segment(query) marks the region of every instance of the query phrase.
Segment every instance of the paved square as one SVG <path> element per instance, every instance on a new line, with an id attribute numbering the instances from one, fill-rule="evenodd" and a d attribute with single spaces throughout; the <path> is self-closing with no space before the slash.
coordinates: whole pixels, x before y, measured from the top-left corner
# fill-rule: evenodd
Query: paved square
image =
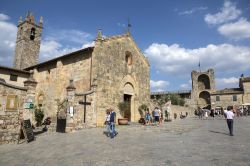
<path id="1" fill-rule="evenodd" d="M 17 165 L 32 165 L 36 166 L 45 165 L 58 165 L 63 166 L 74 165 L 95 166 L 116 165 L 156 166 L 160 165 L 191 166 L 206 166 L 217 165 L 222 166 L 226 165 L 230 166 L 250 166 L 250 117 L 235 118 L 234 127 L 234 132 L 235 136 L 232 137 L 228 135 L 228 129 L 226 125 L 226 121 L 222 118 L 218 118 L 205 120 L 200 120 L 196 118 L 190 118 L 182 120 L 177 120 L 170 123 L 166 123 L 159 127 L 153 126 L 142 126 L 138 125 L 122 126 L 116 127 L 119 133 L 117 137 L 113 139 L 106 137 L 103 133 L 103 128 L 86 129 L 72 133 L 63 134 L 61 133 L 45 133 L 38 135 L 36 141 L 29 143 L 25 143 L 18 145 L 14 144 L 0 145 L 0 166 Z"/>

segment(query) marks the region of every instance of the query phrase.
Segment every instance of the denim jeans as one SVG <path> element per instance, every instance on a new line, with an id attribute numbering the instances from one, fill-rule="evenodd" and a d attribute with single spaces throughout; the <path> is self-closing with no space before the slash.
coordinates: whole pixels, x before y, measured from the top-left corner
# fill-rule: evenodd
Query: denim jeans
<path id="1" fill-rule="evenodd" d="M 115 123 L 114 122 L 110 122 L 110 136 L 113 138 L 117 133 L 115 130 Z"/>
<path id="2" fill-rule="evenodd" d="M 233 134 L 233 119 L 227 119 L 227 122 L 229 130 L 231 137 Z"/>

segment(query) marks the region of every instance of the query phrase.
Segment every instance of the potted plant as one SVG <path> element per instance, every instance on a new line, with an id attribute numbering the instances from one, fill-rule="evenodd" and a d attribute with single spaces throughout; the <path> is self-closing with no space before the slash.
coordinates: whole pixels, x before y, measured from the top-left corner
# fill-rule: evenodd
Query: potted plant
<path id="1" fill-rule="evenodd" d="M 118 107 L 121 115 L 122 117 L 123 118 L 118 118 L 118 124 L 121 125 L 128 125 L 128 118 L 126 118 L 124 117 L 126 110 L 127 112 L 130 108 L 130 106 L 129 102 L 124 101 L 119 103 L 118 102 Z"/>
<path id="2" fill-rule="evenodd" d="M 139 123 L 144 124 L 145 124 L 146 120 L 145 122 L 145 114 L 148 109 L 147 105 L 146 104 L 142 104 L 138 109 L 141 116 L 141 117 L 139 121 Z"/>

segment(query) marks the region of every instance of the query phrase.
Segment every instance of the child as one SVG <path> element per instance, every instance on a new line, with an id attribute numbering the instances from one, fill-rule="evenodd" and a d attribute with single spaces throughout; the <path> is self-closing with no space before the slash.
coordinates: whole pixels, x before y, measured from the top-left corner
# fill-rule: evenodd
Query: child
<path id="1" fill-rule="evenodd" d="M 110 110 L 108 109 L 107 108 L 105 118 L 106 131 L 105 134 L 106 132 L 108 137 L 110 133 Z"/>
<path id="2" fill-rule="evenodd" d="M 146 117 L 146 125 L 150 124 L 151 120 L 151 116 L 149 112 L 150 111 L 147 111 L 146 115 L 145 119 Z"/>

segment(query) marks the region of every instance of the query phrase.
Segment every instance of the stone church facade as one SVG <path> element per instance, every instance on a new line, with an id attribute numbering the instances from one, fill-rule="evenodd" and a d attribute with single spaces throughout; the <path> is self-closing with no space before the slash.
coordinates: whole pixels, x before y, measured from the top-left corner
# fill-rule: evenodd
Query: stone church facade
<path id="1" fill-rule="evenodd" d="M 104 38 L 99 30 L 94 47 L 85 48 L 41 63 L 37 63 L 40 47 L 43 24 L 42 23 L 42 17 L 37 25 L 32 13 L 28 13 L 25 20 L 19 20 L 15 54 L 14 68 L 0 67 L 0 78 L 6 83 L 9 79 L 11 74 L 15 73 L 16 81 L 8 82 L 19 90 L 8 93 L 7 88 L 7 84 L 3 84 L 1 89 L 7 93 L 6 96 L 13 95 L 18 99 L 18 105 L 15 110 L 15 113 L 20 114 L 20 112 L 34 112 L 34 109 L 28 109 L 22 106 L 24 103 L 31 102 L 38 108 L 44 111 L 46 117 L 51 117 L 56 126 L 58 118 L 66 118 L 66 131 L 68 131 L 87 126 L 98 126 L 103 125 L 106 109 L 113 108 L 117 114 L 117 118 L 122 117 L 117 104 L 126 100 L 130 103 L 130 108 L 128 118 L 131 122 L 136 122 L 140 119 L 139 106 L 145 104 L 149 106 L 150 90 L 150 66 L 148 61 L 137 46 L 129 32 L 120 35 Z M 17 95 L 21 89 L 25 95 Z M 7 112 L 2 109 L 0 111 L 3 116 Z M 3 101 L 6 99 L 2 95 Z M 0 121 L 4 125 L 5 121 Z M 26 81 L 26 84 L 21 82 Z"/>

